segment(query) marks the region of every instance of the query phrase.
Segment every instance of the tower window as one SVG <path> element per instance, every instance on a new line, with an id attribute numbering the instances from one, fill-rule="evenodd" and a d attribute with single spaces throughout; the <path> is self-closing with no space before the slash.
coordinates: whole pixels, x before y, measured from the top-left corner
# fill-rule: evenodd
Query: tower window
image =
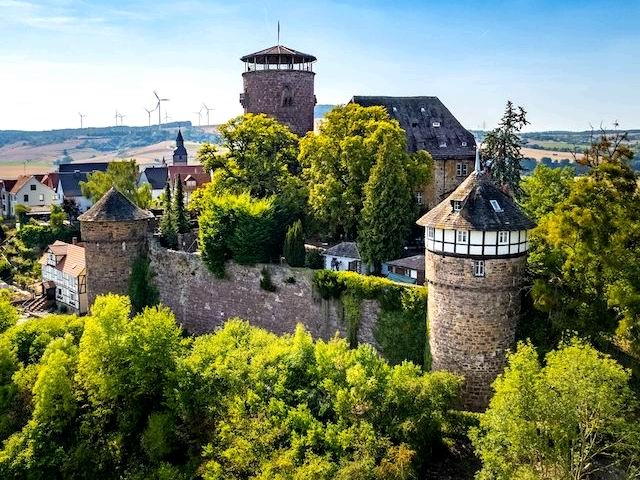
<path id="1" fill-rule="evenodd" d="M 419 205 L 423 205 L 423 193 L 419 191 L 417 192 L 415 192 L 415 196 L 416 204 Z"/>
<path id="2" fill-rule="evenodd" d="M 458 162 L 456 166 L 456 176 L 460 177 L 467 176 L 467 164 L 466 164 L 462 162 Z"/>
<path id="3" fill-rule="evenodd" d="M 474 272 L 474 276 L 477 277 L 485 277 L 485 265 L 484 260 L 474 260 L 473 270 Z"/>
<path id="4" fill-rule="evenodd" d="M 460 211 L 462 206 L 462 202 L 457 200 L 454 200 L 453 203 L 453 210 L 454 212 L 458 212 Z"/>
<path id="5" fill-rule="evenodd" d="M 435 228 L 433 227 L 428 227 L 427 230 L 427 238 L 430 239 L 434 239 L 435 237 Z"/>
<path id="6" fill-rule="evenodd" d="M 467 243 L 468 241 L 468 232 L 464 230 L 458 230 L 457 233 L 457 243 Z"/>
<path id="7" fill-rule="evenodd" d="M 508 244 L 509 240 L 509 232 L 507 231 L 499 231 L 498 234 L 498 243 L 502 245 L 507 244 Z"/>
<path id="8" fill-rule="evenodd" d="M 290 87 L 286 85 L 283 89 L 282 93 L 281 106 L 285 107 L 286 106 L 291 106 L 293 103 L 293 95 Z"/>
<path id="9" fill-rule="evenodd" d="M 499 204 L 497 200 L 492 200 L 494 199 L 490 200 L 490 203 L 492 207 L 495 212 L 502 212 L 503 210 Z"/>

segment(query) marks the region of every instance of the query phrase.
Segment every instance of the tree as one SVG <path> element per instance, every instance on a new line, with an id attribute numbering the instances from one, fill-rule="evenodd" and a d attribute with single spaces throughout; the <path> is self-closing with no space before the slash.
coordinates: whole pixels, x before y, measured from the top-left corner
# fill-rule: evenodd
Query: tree
<path id="1" fill-rule="evenodd" d="M 60 232 L 64 227 L 64 222 L 68 219 L 67 214 L 63 211 L 61 207 L 57 205 L 51 205 L 51 209 L 49 225 L 54 232 Z"/>
<path id="2" fill-rule="evenodd" d="M 97 171 L 88 174 L 86 182 L 80 182 L 81 190 L 83 194 L 94 202 L 101 198 L 110 188 L 115 187 L 135 204 L 142 208 L 148 208 L 151 202 L 151 192 L 149 184 L 146 183 L 139 187 L 137 185 L 137 180 L 139 176 L 139 170 L 135 160 L 132 159 L 127 161 L 114 161 L 109 163 L 106 172 Z"/>
<path id="3" fill-rule="evenodd" d="M 176 248 L 178 243 L 177 238 L 177 230 L 172 200 L 171 189 L 169 182 L 166 182 L 163 201 L 163 214 L 161 218 L 159 227 L 162 240 L 165 246 L 169 248 Z"/>
<path id="4" fill-rule="evenodd" d="M 22 204 L 17 204 L 14 209 L 17 220 L 21 225 L 25 224 L 27 221 L 27 214 L 30 210 L 31 209 L 27 206 Z"/>
<path id="5" fill-rule="evenodd" d="M 287 231 L 284 247 L 284 255 L 288 264 L 293 267 L 303 267 L 305 264 L 305 259 L 306 253 L 304 243 L 304 239 L 301 220 L 298 220 L 292 224 Z"/>
<path id="6" fill-rule="evenodd" d="M 182 234 L 190 232 L 191 230 L 184 203 L 184 198 L 182 182 L 180 174 L 178 174 L 175 186 L 175 194 L 173 200 L 173 209 L 172 213 L 176 227 L 177 233 Z"/>
<path id="7" fill-rule="evenodd" d="M 285 185 L 298 170 L 297 156 L 298 152 L 298 139 L 287 127 L 276 120 L 263 114 L 247 114 L 235 118 L 220 126 L 221 144 L 226 153 L 220 153 L 215 146 L 205 143 L 200 149 L 197 155 L 198 160 L 204 165 L 205 170 L 213 172 L 213 182 L 220 193 L 225 192 L 239 194 L 248 191 L 252 197 L 264 198 L 279 194 Z"/>
<path id="8" fill-rule="evenodd" d="M 153 283 L 153 278 L 155 274 L 152 269 L 150 264 L 150 260 L 147 255 L 142 255 L 136 259 L 133 265 L 129 285 L 129 296 L 134 313 L 140 313 L 147 307 L 156 306 L 159 302 L 158 292 Z"/>
<path id="9" fill-rule="evenodd" d="M 15 308 L 11 304 L 9 294 L 4 294 L 4 290 L 0 295 L 0 333 L 4 332 L 9 328 L 16 324 L 19 318 L 18 313 Z"/>
<path id="10" fill-rule="evenodd" d="M 521 195 L 520 180 L 520 162 L 524 158 L 521 152 L 523 141 L 518 135 L 522 128 L 529 123 L 526 119 L 526 111 L 521 107 L 515 108 L 512 102 L 508 101 L 502 118 L 497 128 L 488 132 L 482 144 L 482 157 L 490 161 L 490 167 L 491 175 L 498 185 L 507 189 L 516 196 Z"/>
<path id="11" fill-rule="evenodd" d="M 573 183 L 574 172 L 572 168 L 568 167 L 556 169 L 540 164 L 535 169 L 532 174 L 524 178 L 521 185 L 522 189 L 522 194 L 518 203 L 526 215 L 533 220 L 537 221 L 554 210 L 558 204 L 568 197 Z"/>
<path id="12" fill-rule="evenodd" d="M 379 273 L 383 261 L 399 257 L 403 251 L 404 241 L 414 220 L 413 197 L 402 162 L 406 154 L 402 144 L 381 140 L 381 146 L 376 155 L 376 163 L 364 188 L 365 199 L 361 217 L 358 241 L 363 260 L 374 267 L 374 272 Z M 395 136 L 395 129 L 390 125 L 379 129 L 375 134 L 382 136 Z"/>
<path id="13" fill-rule="evenodd" d="M 628 164 L 634 158 L 634 153 L 629 145 L 628 132 L 621 132 L 617 131 L 609 132 L 601 128 L 598 137 L 592 128 L 589 139 L 589 147 L 585 150 L 581 156 L 574 152 L 574 158 L 577 163 L 594 168 L 598 167 L 601 163 L 617 163 Z"/>
<path id="14" fill-rule="evenodd" d="M 477 479 L 522 479 L 577 480 L 591 478 L 594 473 L 615 469 L 620 473 L 637 468 L 640 461 L 640 426 L 635 415 L 636 401 L 629 385 L 630 374 L 610 358 L 598 352 L 588 344 L 575 339 L 546 355 L 544 366 L 540 364 L 536 350 L 529 344 L 519 344 L 516 352 L 508 355 L 508 368 L 494 383 L 495 393 L 486 412 L 480 419 L 480 425 L 471 435 L 476 452 L 484 464 Z"/>
<path id="15" fill-rule="evenodd" d="M 392 120 L 383 107 L 363 107 L 354 103 L 334 109 L 327 114 L 318 135 L 309 134 L 300 141 L 300 160 L 303 170 L 303 175 L 309 186 L 309 206 L 313 215 L 334 238 L 344 237 L 348 239 L 356 239 L 365 197 L 364 187 L 370 179 L 371 171 L 382 152 L 403 152 L 401 162 L 407 172 L 411 172 L 407 187 L 411 193 L 418 186 L 428 182 L 432 171 L 431 157 L 425 151 L 412 155 L 406 154 L 406 140 L 405 133 L 396 121 Z"/>
<path id="16" fill-rule="evenodd" d="M 78 205 L 74 199 L 70 198 L 63 198 L 62 209 L 67 215 L 69 220 L 75 221 L 80 214 L 80 210 Z"/>

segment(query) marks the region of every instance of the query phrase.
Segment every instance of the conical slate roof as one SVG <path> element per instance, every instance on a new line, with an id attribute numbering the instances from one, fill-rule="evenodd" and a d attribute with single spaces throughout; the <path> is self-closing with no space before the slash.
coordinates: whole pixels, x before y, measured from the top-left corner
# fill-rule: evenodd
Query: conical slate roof
<path id="1" fill-rule="evenodd" d="M 99 222 L 144 220 L 154 218 L 151 212 L 142 209 L 137 206 L 123 194 L 114 187 L 113 187 L 86 212 L 78 217 L 78 220 L 86 222 L 95 221 Z"/>
<path id="2" fill-rule="evenodd" d="M 250 63 L 265 64 L 285 64 L 292 63 L 296 64 L 313 62 L 317 60 L 315 56 L 297 51 L 281 45 L 276 45 L 271 47 L 242 57 L 241 61 Z"/>
<path id="3" fill-rule="evenodd" d="M 178 144 L 182 142 L 183 143 L 184 141 L 183 136 L 181 132 L 181 130 L 180 128 L 176 139 L 176 143 Z"/>
<path id="4" fill-rule="evenodd" d="M 446 229 L 490 231 L 509 231 L 528 230 L 535 227 L 535 223 L 525 216 L 511 198 L 494 185 L 487 173 L 474 171 L 452 192 L 450 196 L 424 215 L 417 221 L 417 225 Z M 454 211 L 453 204 L 455 200 L 462 203 L 459 211 Z"/>

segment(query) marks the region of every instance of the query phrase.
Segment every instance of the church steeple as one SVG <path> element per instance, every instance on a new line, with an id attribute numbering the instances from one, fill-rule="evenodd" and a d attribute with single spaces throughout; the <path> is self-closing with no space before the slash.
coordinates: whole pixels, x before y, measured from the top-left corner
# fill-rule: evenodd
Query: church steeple
<path id="1" fill-rule="evenodd" d="M 173 165 L 187 165 L 187 152 L 184 146 L 184 141 L 180 128 L 176 140 L 176 148 L 173 153 Z"/>

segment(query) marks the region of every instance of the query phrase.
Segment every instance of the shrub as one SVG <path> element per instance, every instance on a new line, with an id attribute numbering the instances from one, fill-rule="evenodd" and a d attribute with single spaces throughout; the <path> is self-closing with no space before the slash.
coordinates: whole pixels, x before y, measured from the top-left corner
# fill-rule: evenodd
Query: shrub
<path id="1" fill-rule="evenodd" d="M 268 268 L 264 266 L 261 271 L 260 280 L 260 286 L 263 290 L 271 292 L 275 292 L 277 288 L 272 281 L 271 274 Z"/>
<path id="2" fill-rule="evenodd" d="M 302 224 L 300 220 L 298 220 L 292 224 L 287 231 L 284 246 L 284 255 L 289 265 L 293 267 L 300 267 L 304 266 L 305 260 L 305 255 L 304 238 L 302 228 Z"/>
<path id="3" fill-rule="evenodd" d="M 305 267 L 312 269 L 322 269 L 324 266 L 324 259 L 319 249 L 315 248 L 311 248 L 306 250 L 305 255 Z"/>

